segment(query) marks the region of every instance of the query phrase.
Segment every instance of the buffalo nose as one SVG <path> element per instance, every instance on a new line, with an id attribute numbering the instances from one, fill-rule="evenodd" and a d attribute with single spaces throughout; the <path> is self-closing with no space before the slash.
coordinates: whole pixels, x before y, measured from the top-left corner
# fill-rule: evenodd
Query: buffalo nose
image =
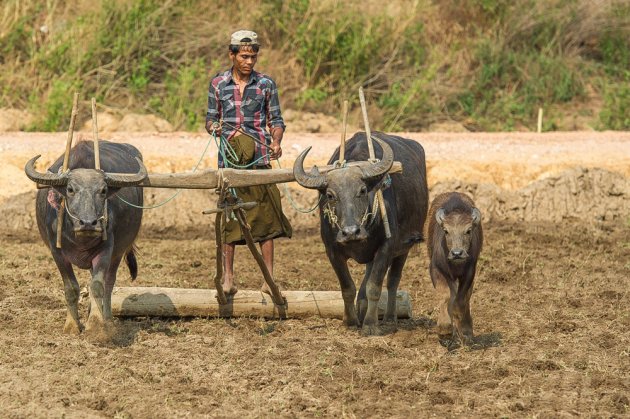
<path id="1" fill-rule="evenodd" d="M 96 226 L 98 221 L 97 219 L 89 220 L 84 220 L 80 219 L 79 222 L 80 226 L 83 227 L 94 227 Z"/>
<path id="2" fill-rule="evenodd" d="M 463 254 L 463 250 L 461 249 L 455 249 L 451 250 L 452 257 L 461 257 Z"/>
<path id="3" fill-rule="evenodd" d="M 354 236 L 360 233 L 360 227 L 356 225 L 353 226 L 348 226 L 343 228 L 342 230 L 342 234 L 345 236 Z"/>

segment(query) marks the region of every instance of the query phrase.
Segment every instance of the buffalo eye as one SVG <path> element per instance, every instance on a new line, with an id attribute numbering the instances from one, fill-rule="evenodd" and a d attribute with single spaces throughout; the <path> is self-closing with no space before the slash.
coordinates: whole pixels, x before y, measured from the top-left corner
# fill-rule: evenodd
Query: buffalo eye
<path id="1" fill-rule="evenodd" d="M 360 196 L 365 196 L 367 193 L 367 188 L 364 184 L 363 187 L 362 185 L 359 191 L 359 196 L 362 197 Z"/>
<path id="2" fill-rule="evenodd" d="M 444 232 L 447 237 L 449 234 L 448 230 L 447 229 L 443 229 Z"/>
<path id="3" fill-rule="evenodd" d="M 103 187 L 100 191 L 100 194 L 105 195 L 107 192 L 107 187 Z"/>
<path id="4" fill-rule="evenodd" d="M 73 187 L 72 186 L 68 186 L 66 189 L 67 193 L 69 194 L 73 194 L 75 192 Z"/>
<path id="5" fill-rule="evenodd" d="M 470 235 L 472 230 L 472 228 L 468 228 L 465 233 L 466 235 Z"/>
<path id="6" fill-rule="evenodd" d="M 329 190 L 326 192 L 326 196 L 328 200 L 332 201 L 336 200 L 336 198 L 335 193 Z"/>

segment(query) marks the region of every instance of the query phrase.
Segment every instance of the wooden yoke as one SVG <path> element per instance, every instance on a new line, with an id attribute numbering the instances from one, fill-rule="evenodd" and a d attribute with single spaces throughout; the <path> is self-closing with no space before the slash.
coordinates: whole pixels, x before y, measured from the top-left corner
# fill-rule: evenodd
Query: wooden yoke
<path id="1" fill-rule="evenodd" d="M 364 95 L 362 86 L 359 89 L 359 94 L 362 110 L 365 128 L 370 158 L 371 161 L 375 162 L 375 157 L 372 140 L 371 132 L 367 113 L 367 109 Z M 379 208 L 381 213 L 385 231 L 385 235 L 387 239 L 391 238 L 391 232 L 390 228 L 384 200 L 383 197 L 382 190 L 380 189 L 376 192 Z"/>
<path id="2" fill-rule="evenodd" d="M 78 113 L 78 107 L 79 93 L 75 91 L 68 134 L 62 169 L 62 173 L 68 171 L 69 161 L 69 156 L 73 139 L 73 133 L 77 115 Z M 57 217 L 56 247 L 61 249 L 61 242 L 63 223 L 65 212 L 65 198 L 62 197 Z"/>

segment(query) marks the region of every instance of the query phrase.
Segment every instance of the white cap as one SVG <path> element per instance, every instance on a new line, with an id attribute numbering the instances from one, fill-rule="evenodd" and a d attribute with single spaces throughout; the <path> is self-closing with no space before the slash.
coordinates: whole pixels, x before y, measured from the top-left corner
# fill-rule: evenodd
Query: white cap
<path id="1" fill-rule="evenodd" d="M 259 45 L 258 41 L 258 37 L 256 33 L 252 31 L 246 30 L 240 30 L 233 33 L 231 37 L 230 45 L 245 46 L 255 45 Z"/>

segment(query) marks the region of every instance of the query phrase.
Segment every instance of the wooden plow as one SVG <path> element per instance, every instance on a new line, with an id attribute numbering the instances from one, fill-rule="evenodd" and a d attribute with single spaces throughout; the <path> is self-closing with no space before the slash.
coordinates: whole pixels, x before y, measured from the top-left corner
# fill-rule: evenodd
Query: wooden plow
<path id="1" fill-rule="evenodd" d="M 137 186 L 153 188 L 198 189 L 215 190 L 218 196 L 217 207 L 202 213 L 215 215 L 216 270 L 212 285 L 216 289 L 187 289 L 152 287 L 115 287 L 112 294 L 112 315 L 125 317 L 144 316 L 193 317 L 197 316 L 210 317 L 253 316 L 281 319 L 317 316 L 324 318 L 343 318 L 344 304 L 339 291 L 285 291 L 281 293 L 254 243 L 246 216 L 245 210 L 252 208 L 258 204 L 254 202 L 243 202 L 229 192 L 228 188 L 275 184 L 295 181 L 292 169 L 273 169 L 258 171 L 226 168 L 216 170 L 210 169 L 188 173 L 150 174 Z M 264 279 L 270 290 L 270 295 L 257 291 L 239 290 L 238 294 L 227 296 L 222 288 L 223 276 L 222 227 L 228 217 L 234 216 L 238 222 L 248 248 L 258 264 Z M 340 160 L 332 165 L 310 168 L 322 174 L 341 167 L 366 165 L 372 162 L 344 162 L 347 109 L 348 105 L 346 100 L 343 117 L 344 124 L 340 148 Z M 411 318 L 411 302 L 407 292 L 399 291 L 397 295 L 397 318 Z M 66 170 L 77 110 L 78 94 L 75 95 L 63 169 Z M 93 131 L 95 150 L 95 165 L 99 168 L 98 128 L 95 102 L 92 98 Z M 387 302 L 387 292 L 383 291 L 379 303 L 379 316 L 383 315 Z M 398 173 L 402 171 L 401 162 L 395 162 L 388 173 Z M 373 152 L 369 136 L 370 154 L 373 160 Z M 362 97 L 361 101 L 365 113 L 365 104 Z M 367 116 L 364 112 L 367 131 Z M 42 188 L 47 186 L 37 185 Z"/>

